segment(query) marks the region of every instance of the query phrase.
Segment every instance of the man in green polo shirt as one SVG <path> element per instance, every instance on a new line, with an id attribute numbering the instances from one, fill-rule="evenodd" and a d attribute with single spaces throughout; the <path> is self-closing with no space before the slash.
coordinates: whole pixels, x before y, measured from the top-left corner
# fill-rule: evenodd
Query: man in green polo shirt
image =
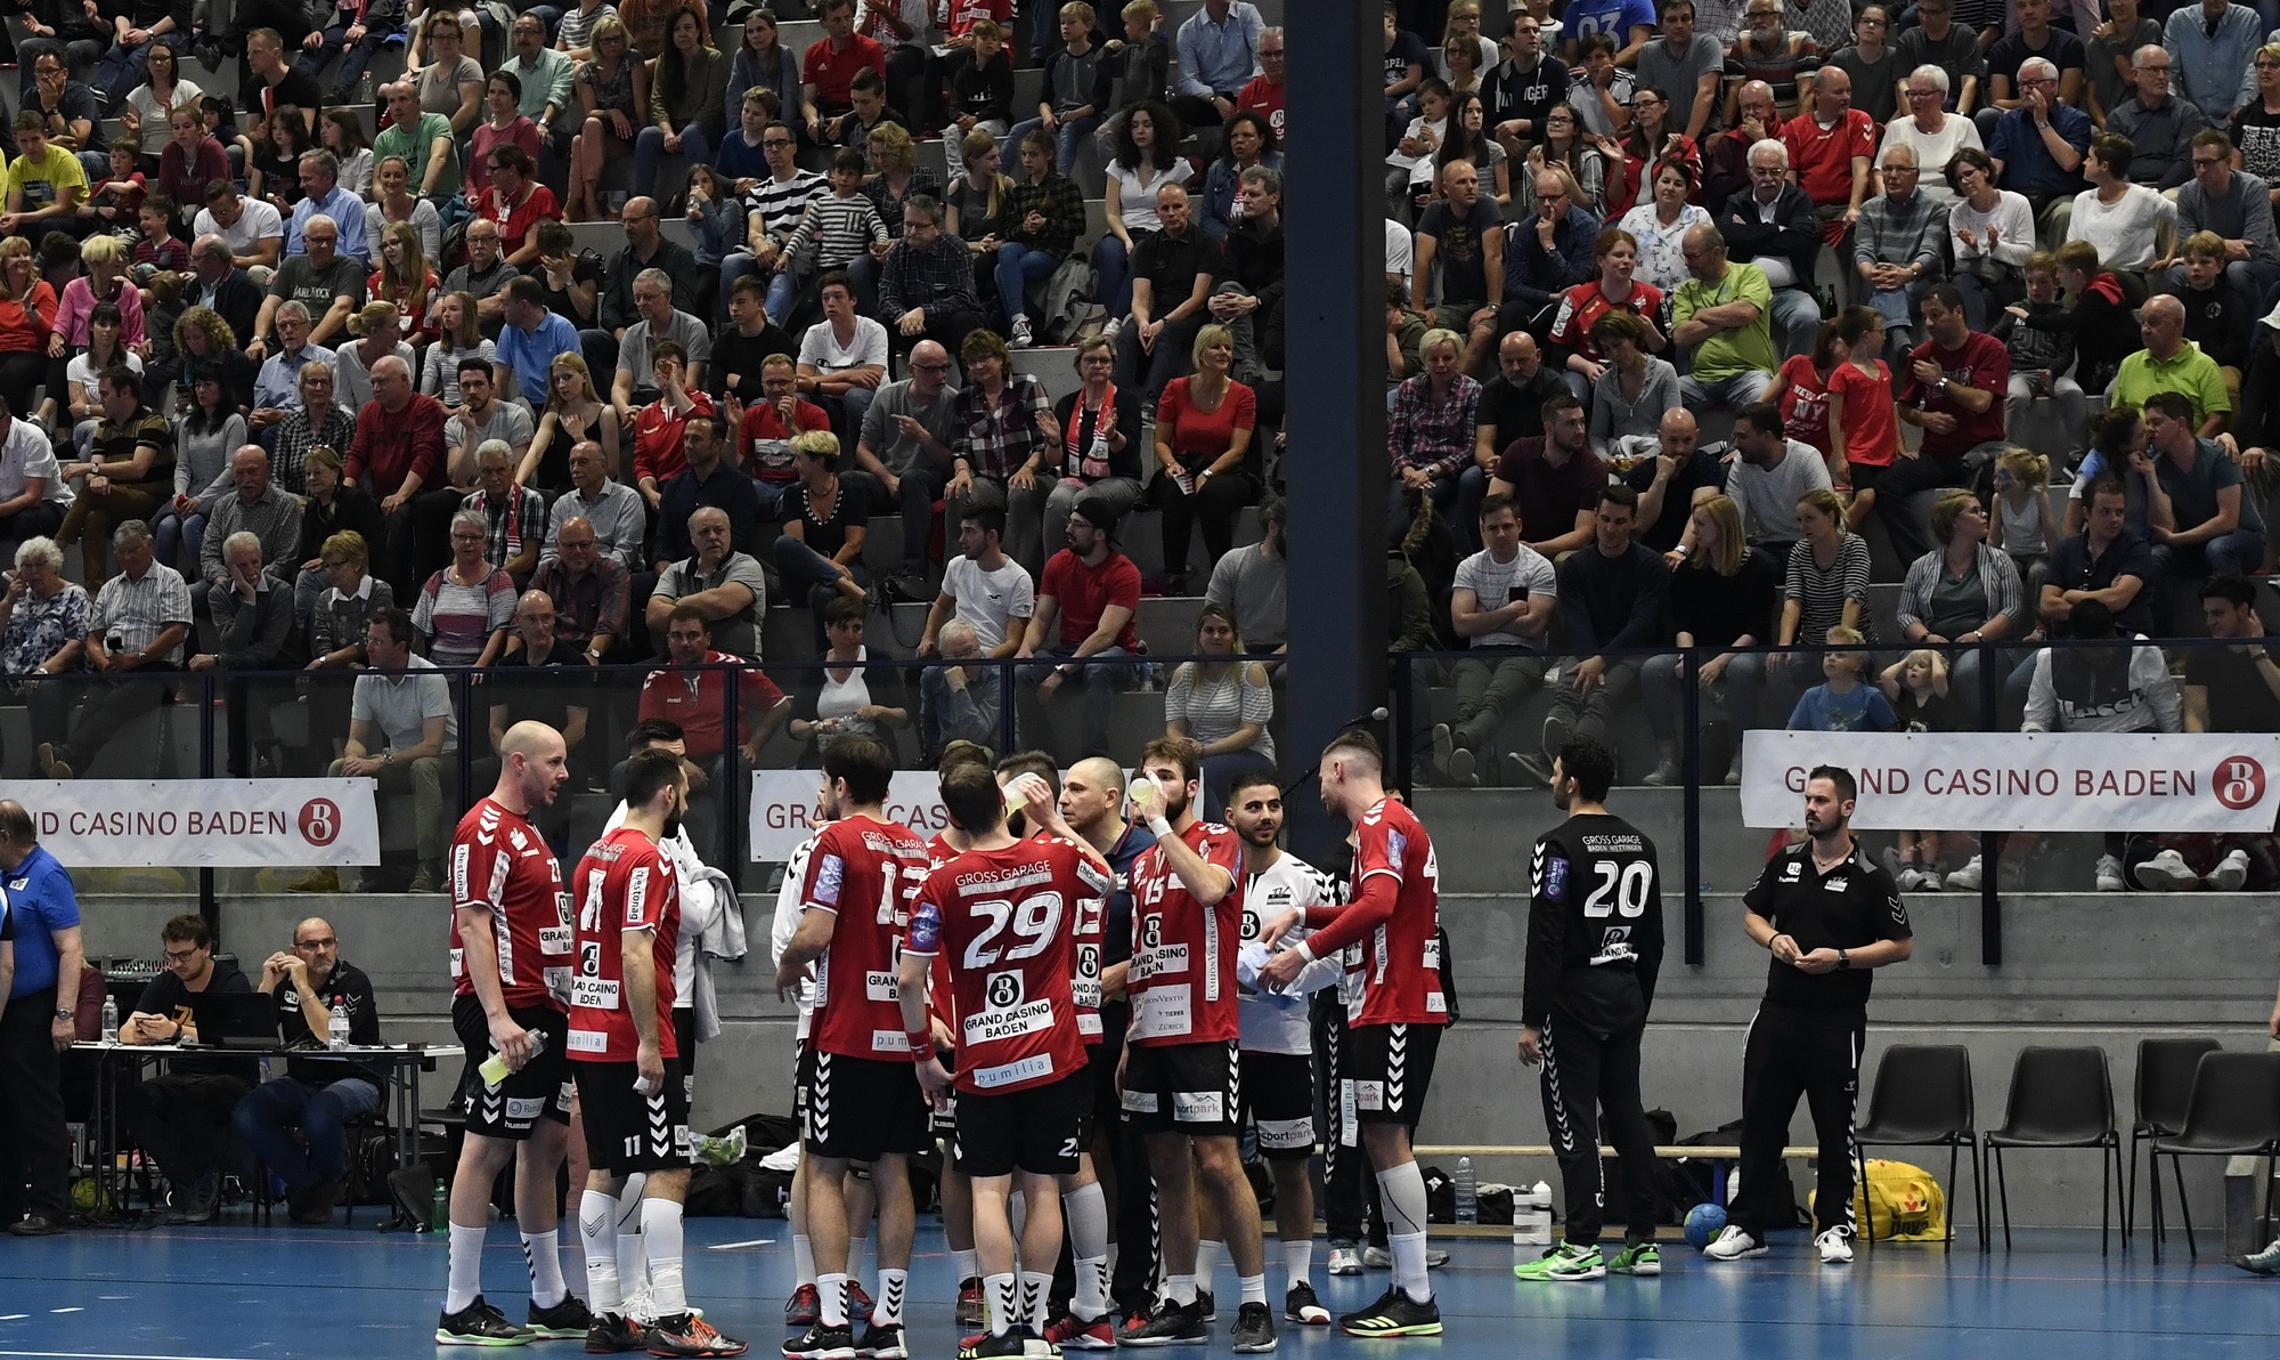
<path id="1" fill-rule="evenodd" d="M 384 87 L 383 97 L 393 122 L 374 139 L 372 147 L 375 165 L 393 156 L 402 158 L 410 168 L 410 178 L 417 194 L 439 205 L 459 194 L 461 173 L 449 119 L 440 114 L 422 113 L 415 84 L 407 80 Z"/>
<path id="2" fill-rule="evenodd" d="M 1736 409 L 1767 399 L 1778 363 L 1770 332 L 1771 287 L 1766 275 L 1756 264 L 1729 262 L 1725 241 L 1716 228 L 1702 224 L 1684 232 L 1681 248 L 1691 276 L 1677 288 L 1673 303 L 1673 340 L 1692 351 L 1691 372 L 1681 378 L 1681 398 L 1687 408 L 1699 411 L 1720 403 Z"/>
<path id="3" fill-rule="evenodd" d="M 2184 338 L 2185 312 L 2181 299 L 2165 294 L 2149 298 L 2140 309 L 2140 332 L 2145 348 L 2124 358 L 2106 397 L 2109 408 L 2126 404 L 2143 410 L 2153 395 L 2169 391 L 2183 394 L 2192 404 L 2192 419 L 2197 436 L 2208 440 L 2220 434 L 2233 405 L 2217 362 Z"/>

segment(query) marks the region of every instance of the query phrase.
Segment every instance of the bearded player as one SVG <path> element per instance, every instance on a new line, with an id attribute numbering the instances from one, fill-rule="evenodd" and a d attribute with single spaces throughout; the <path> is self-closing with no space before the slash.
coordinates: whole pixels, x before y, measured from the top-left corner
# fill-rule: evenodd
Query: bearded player
<path id="1" fill-rule="evenodd" d="M 469 810 L 455 831 L 450 858 L 453 1029 L 468 1055 L 498 1055 L 510 1069 L 503 1081 L 470 1092 L 465 1137 L 451 1189 L 447 1295 L 435 1334 L 438 1344 L 498 1346 L 586 1334 L 591 1321 L 586 1305 L 567 1291 L 560 1265 L 555 1177 L 567 1154 L 571 1093 L 566 1037 L 573 935 L 559 865 L 530 816 L 550 804 L 569 775 L 562 735 L 540 722 L 520 722 L 507 729 L 500 742 L 501 773 L 492 794 Z M 515 1209 L 531 1279 L 528 1326 L 516 1326 L 480 1295 L 480 1276 L 491 1188 L 511 1157 L 516 1162 Z"/>

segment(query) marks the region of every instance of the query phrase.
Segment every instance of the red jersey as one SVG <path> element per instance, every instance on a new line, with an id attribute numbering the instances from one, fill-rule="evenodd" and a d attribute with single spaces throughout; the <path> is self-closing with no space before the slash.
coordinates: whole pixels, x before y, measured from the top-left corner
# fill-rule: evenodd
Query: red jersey
<path id="1" fill-rule="evenodd" d="M 949 965 L 946 957 L 937 953 L 929 969 L 928 1002 L 931 1014 L 942 1018 L 955 1039 L 958 1029 Z M 927 843 L 931 869 L 938 869 L 964 853 L 950 846 L 943 833 L 937 833 Z"/>
<path id="2" fill-rule="evenodd" d="M 1787 435 L 1814 448 L 1826 457 L 1830 448 L 1829 413 L 1830 379 L 1824 379 L 1816 368 L 1812 355 L 1794 355 L 1784 361 L 1776 376 L 1776 386 L 1779 391 L 1778 407 Z"/>
<path id="3" fill-rule="evenodd" d="M 1240 1035 L 1239 994 L 1234 965 L 1241 942 L 1242 841 L 1228 826 L 1198 820 L 1179 835 L 1202 859 L 1227 871 L 1235 886 L 1212 908 L 1204 908 L 1184 886 L 1157 845 L 1143 851 L 1130 867 L 1134 940 L 1126 987 L 1132 1009 L 1127 1041 L 1144 1046 L 1233 1041 Z"/>
<path id="4" fill-rule="evenodd" d="M 1267 118 L 1275 134 L 1277 145 L 1285 145 L 1285 101 L 1287 84 L 1271 82 L 1263 75 L 1252 79 L 1239 90 L 1235 100 L 1238 111 L 1254 111 Z"/>
<path id="5" fill-rule="evenodd" d="M 580 898 L 576 934 L 578 965 L 572 988 L 568 1050 L 572 1058 L 600 1062 L 634 1062 L 639 1036 L 626 1003 L 621 936 L 628 930 L 649 931 L 656 997 L 656 1025 L 663 1057 L 678 1057 L 671 1015 L 675 997 L 674 973 L 680 924 L 678 890 L 671 863 L 658 844 L 637 828 L 623 825 L 590 847 L 573 876 Z"/>
<path id="6" fill-rule="evenodd" d="M 1309 907 L 1305 922 L 1317 932 L 1305 943 L 1317 958 L 1358 943 L 1360 948 L 1348 974 L 1349 1019 L 1352 1024 L 1447 1024 L 1448 1015 L 1440 978 L 1437 861 L 1429 836 L 1407 805 L 1385 798 L 1367 812 L 1358 826 L 1353 881 L 1357 902 L 1344 907 Z"/>
<path id="7" fill-rule="evenodd" d="M 1013 10 L 1011 0 L 948 0 L 937 12 L 942 16 L 942 30 L 946 36 L 958 37 L 967 34 L 977 21 L 988 17 L 1002 29 L 1010 28 Z"/>
<path id="8" fill-rule="evenodd" d="M 744 470 L 758 482 L 788 483 L 798 480 L 789 441 L 798 433 L 831 430 L 831 416 L 821 408 L 802 399 L 796 401 L 792 430 L 784 429 L 781 411 L 771 403 L 759 400 L 745 406 L 739 427 Z"/>
<path id="9" fill-rule="evenodd" d="M 1088 1059 L 1077 1029 L 1071 983 L 1075 962 L 1073 911 L 1083 900 L 1105 898 L 1112 880 L 1076 847 L 1066 841 L 1031 839 L 994 851 L 969 851 L 931 873 L 912 907 L 905 951 L 948 960 L 959 1021 L 957 1089 L 970 1093 L 1004 1094 L 1052 1083 L 1081 1070 Z"/>
<path id="10" fill-rule="evenodd" d="M 836 917 L 828 951 L 816 962 L 811 1040 L 819 1051 L 862 1058 L 909 1057 L 910 1049 L 900 1009 L 897 981 L 900 942 L 909 922 L 909 906 L 931 869 L 926 845 L 906 825 L 847 817 L 828 826 L 816 838 L 801 888 L 801 911 L 826 910 Z"/>
<path id="11" fill-rule="evenodd" d="M 802 82 L 814 87 L 820 102 L 844 108 L 851 103 L 850 85 L 857 72 L 867 67 L 884 78 L 886 71 L 885 52 L 878 42 L 859 33 L 850 33 L 846 47 L 835 50 L 828 38 L 817 41 L 807 49 L 802 62 Z"/>
<path id="12" fill-rule="evenodd" d="M 1874 375 L 1864 372 L 1857 361 L 1840 364 L 1830 378 L 1829 389 L 1843 398 L 1841 424 L 1848 467 L 1888 467 L 1895 459 L 1900 446 L 1896 407 L 1893 398 L 1889 371 L 1884 359 L 1873 359 Z"/>
<path id="13" fill-rule="evenodd" d="M 1807 96 L 1807 111 L 1783 124 L 1779 136 L 1786 147 L 1800 187 L 1817 206 L 1845 206 L 1852 194 L 1854 159 L 1868 160 L 1875 155 L 1879 129 L 1873 118 L 1863 110 L 1847 108 L 1831 125 L 1823 128 L 1813 113 Z M 1840 240 L 1845 227 L 1840 221 L 1827 224 Z"/>
<path id="14" fill-rule="evenodd" d="M 1605 362 L 1589 339 L 1591 329 L 1600 318 L 1619 310 L 1654 322 L 1663 303 L 1663 293 L 1653 285 L 1634 279 L 1628 297 L 1621 303 L 1612 302 L 1602 291 L 1600 281 L 1596 279 L 1564 291 L 1551 335 L 1552 342 L 1595 363 Z"/>
<path id="15" fill-rule="evenodd" d="M 722 753 L 726 745 L 723 735 L 722 701 L 727 672 L 717 669 L 684 671 L 659 669 L 646 676 L 637 708 L 640 719 L 658 718 L 673 721 L 682 728 L 688 759 L 707 762 Z M 751 717 L 769 712 L 785 700 L 781 690 L 746 658 L 714 651 L 704 657 L 705 666 L 738 665 L 738 744 L 749 738 Z"/>
<path id="16" fill-rule="evenodd" d="M 503 995 L 508 1007 L 567 1009 L 573 954 L 569 902 L 557 861 L 542 836 L 527 818 L 486 797 L 468 810 L 455 831 L 449 868 L 453 913 L 450 931 L 450 963 L 455 995 L 472 995 L 456 909 L 477 906 L 489 911 Z"/>

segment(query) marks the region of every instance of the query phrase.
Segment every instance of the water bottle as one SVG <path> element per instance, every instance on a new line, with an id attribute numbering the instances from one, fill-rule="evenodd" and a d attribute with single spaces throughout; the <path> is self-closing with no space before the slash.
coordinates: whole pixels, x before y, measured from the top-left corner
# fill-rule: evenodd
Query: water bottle
<path id="1" fill-rule="evenodd" d="M 119 1032 L 120 1018 L 116 998 L 106 994 L 101 1013 L 101 1041 L 105 1044 L 117 1044 L 119 1040 Z"/>
<path id="2" fill-rule="evenodd" d="M 1473 1163 L 1469 1156 L 1459 1156 L 1454 1181 L 1454 1222 L 1459 1225 L 1473 1225 L 1479 1222 L 1476 1180 Z"/>
<path id="3" fill-rule="evenodd" d="M 510 1072 L 502 1053 L 494 1053 L 479 1066 L 478 1071 L 486 1086 L 496 1087 L 501 1084 Z M 530 1037 L 533 1045 L 532 1052 L 533 1057 L 543 1050 L 546 1035 L 542 1032 L 531 1032 Z"/>
<path id="4" fill-rule="evenodd" d="M 1516 1193 L 1513 1241 L 1515 1245 L 1542 1246 L 1551 1244 L 1550 1202 L 1551 1192 L 1548 1183 L 1539 1180 L 1533 1187 Z"/>
<path id="5" fill-rule="evenodd" d="M 328 1047 L 333 1050 L 342 1050 L 348 1048 L 350 1025 L 344 1002 L 336 1001 L 331 1008 L 328 1026 Z"/>
<path id="6" fill-rule="evenodd" d="M 447 1234 L 449 1230 L 448 1187 L 442 1179 L 438 1178 L 434 1186 L 428 1230 L 438 1235 Z"/>

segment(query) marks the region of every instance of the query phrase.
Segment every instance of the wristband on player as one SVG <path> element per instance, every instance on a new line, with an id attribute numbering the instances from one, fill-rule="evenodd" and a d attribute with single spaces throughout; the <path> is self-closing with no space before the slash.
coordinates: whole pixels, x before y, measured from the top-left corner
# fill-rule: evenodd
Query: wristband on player
<path id="1" fill-rule="evenodd" d="M 1160 815 L 1150 819 L 1149 828 L 1157 839 L 1170 839 L 1174 834 L 1168 819 Z"/>
<path id="2" fill-rule="evenodd" d="M 1294 951 L 1299 954 L 1306 964 L 1311 964 L 1318 961 L 1307 942 L 1302 941 L 1294 946 Z"/>
<path id="3" fill-rule="evenodd" d="M 909 1031 L 906 1036 L 914 1063 L 924 1063 L 935 1056 L 934 1045 L 930 1031 L 922 1030 Z"/>

